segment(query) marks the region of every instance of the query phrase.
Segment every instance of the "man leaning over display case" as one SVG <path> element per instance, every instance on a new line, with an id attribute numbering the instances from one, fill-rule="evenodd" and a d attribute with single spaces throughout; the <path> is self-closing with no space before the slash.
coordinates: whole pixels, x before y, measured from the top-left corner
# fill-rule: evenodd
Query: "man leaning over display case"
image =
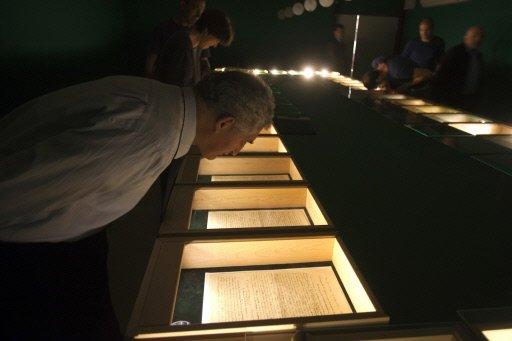
<path id="1" fill-rule="evenodd" d="M 184 155 L 194 143 L 205 158 L 212 159 L 220 155 L 238 153 L 247 142 L 252 142 L 262 128 L 271 122 L 274 109 L 273 96 L 268 86 L 255 76 L 235 71 L 211 74 L 192 88 L 181 88 L 145 78 L 114 76 L 76 85 L 36 98 L 17 108 L 0 121 L 0 240 L 2 304 L 1 338 L 5 340 L 44 339 L 76 339 L 115 340 L 121 337 L 110 299 L 107 271 L 107 243 L 105 226 L 130 211 L 141 199 L 163 170 L 175 159 Z"/>

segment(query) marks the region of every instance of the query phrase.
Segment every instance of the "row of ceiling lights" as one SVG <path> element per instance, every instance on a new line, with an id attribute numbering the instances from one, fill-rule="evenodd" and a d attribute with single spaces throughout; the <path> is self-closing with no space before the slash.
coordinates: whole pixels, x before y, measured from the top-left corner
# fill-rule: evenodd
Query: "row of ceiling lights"
<path id="1" fill-rule="evenodd" d="M 313 12 L 317 7 L 317 0 L 306 0 L 303 2 L 298 2 L 291 6 L 285 8 L 278 11 L 278 18 L 281 20 L 294 17 L 292 16 L 298 16 L 303 15 L 304 11 Z M 318 0 L 318 3 L 323 7 L 329 7 L 334 4 L 334 0 Z"/>

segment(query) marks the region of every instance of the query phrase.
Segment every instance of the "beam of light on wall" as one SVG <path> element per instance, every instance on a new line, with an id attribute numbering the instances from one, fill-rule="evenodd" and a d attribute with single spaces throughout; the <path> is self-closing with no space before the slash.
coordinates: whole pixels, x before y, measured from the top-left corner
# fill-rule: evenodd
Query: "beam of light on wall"
<path id="1" fill-rule="evenodd" d="M 360 15 L 357 15 L 356 17 L 356 21 L 354 39 L 353 46 L 352 57 L 350 73 L 350 78 L 353 78 L 354 69 L 356 53 L 357 49 L 358 29 L 359 29 Z"/>

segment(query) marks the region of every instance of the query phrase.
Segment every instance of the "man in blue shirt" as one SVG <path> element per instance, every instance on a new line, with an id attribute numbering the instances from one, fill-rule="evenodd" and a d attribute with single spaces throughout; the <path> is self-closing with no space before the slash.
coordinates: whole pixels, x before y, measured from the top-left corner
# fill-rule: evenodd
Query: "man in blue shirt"
<path id="1" fill-rule="evenodd" d="M 432 19 L 427 18 L 420 21 L 419 28 L 419 36 L 409 41 L 406 45 L 401 55 L 402 57 L 407 58 L 414 62 L 418 67 L 427 69 L 434 71 L 444 52 L 445 46 L 443 39 L 434 35 L 433 32 L 434 25 Z"/>

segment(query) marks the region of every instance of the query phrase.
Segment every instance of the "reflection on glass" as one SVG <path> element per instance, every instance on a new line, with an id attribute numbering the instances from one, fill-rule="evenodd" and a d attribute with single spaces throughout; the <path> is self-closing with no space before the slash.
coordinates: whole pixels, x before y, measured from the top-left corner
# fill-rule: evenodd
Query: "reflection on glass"
<path id="1" fill-rule="evenodd" d="M 420 99 L 402 99 L 396 100 L 392 99 L 392 101 L 396 104 L 400 105 L 413 106 L 424 106 L 429 105 L 431 104 Z"/>
<path id="2" fill-rule="evenodd" d="M 448 113 L 462 113 L 461 111 L 453 108 L 442 106 L 426 105 L 428 106 L 403 106 L 403 108 L 412 112 L 417 113 Z"/>
<path id="3" fill-rule="evenodd" d="M 409 98 L 405 95 L 401 94 L 384 94 L 380 96 L 380 98 L 390 100 L 397 100 L 405 99 Z"/>
<path id="4" fill-rule="evenodd" d="M 481 117 L 475 115 L 469 114 L 425 114 L 424 116 L 439 122 L 444 123 L 466 123 L 464 122 L 471 123 L 487 123 L 491 122 L 491 121 Z"/>
<path id="5" fill-rule="evenodd" d="M 503 124 L 491 123 L 458 123 L 456 124 L 449 124 L 450 126 L 473 135 L 507 135 L 512 134 L 512 127 Z"/>
<path id="6" fill-rule="evenodd" d="M 494 136 L 492 137 L 487 137 L 486 140 L 498 144 L 507 148 L 512 149 L 512 136 Z"/>

